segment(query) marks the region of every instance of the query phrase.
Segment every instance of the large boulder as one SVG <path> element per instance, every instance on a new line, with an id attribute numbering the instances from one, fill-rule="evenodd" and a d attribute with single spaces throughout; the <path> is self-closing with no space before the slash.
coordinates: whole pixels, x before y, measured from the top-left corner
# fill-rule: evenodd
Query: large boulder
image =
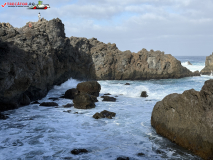
<path id="1" fill-rule="evenodd" d="M 205 66 L 200 72 L 202 75 L 208 75 L 213 74 L 213 53 L 212 51 L 212 55 L 206 57 Z"/>
<path id="2" fill-rule="evenodd" d="M 213 126 L 212 128 L 213 122 L 213 80 L 207 80 L 199 93 L 193 89 L 185 91 L 181 94 L 174 93 L 167 96 L 161 101 L 156 103 L 153 110 L 151 120 L 151 125 L 155 128 L 157 133 L 162 135 L 181 146 L 186 148 L 192 151 L 192 152 L 205 159 L 213 159 Z"/>
<path id="3" fill-rule="evenodd" d="M 77 90 L 81 93 L 85 93 L 98 97 L 99 95 L 99 91 L 100 93 L 101 88 L 100 84 L 96 81 L 86 81 L 88 82 L 83 82 L 78 84 L 77 86 Z"/>
<path id="4" fill-rule="evenodd" d="M 84 93 L 80 94 L 74 97 L 73 101 L 74 105 L 75 108 L 80 109 L 90 109 L 95 107 L 95 103 L 93 102 L 97 102 L 97 97 Z"/>

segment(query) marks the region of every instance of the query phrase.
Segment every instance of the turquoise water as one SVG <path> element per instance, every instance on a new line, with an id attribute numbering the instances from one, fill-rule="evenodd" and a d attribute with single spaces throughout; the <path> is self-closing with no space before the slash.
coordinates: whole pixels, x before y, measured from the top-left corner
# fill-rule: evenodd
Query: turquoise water
<path id="1" fill-rule="evenodd" d="M 115 80 L 99 81 L 101 88 L 100 97 L 105 93 L 111 93 L 113 97 L 118 95 L 116 102 L 102 102 L 102 98 L 98 97 L 98 101 L 95 108 L 88 110 L 81 110 L 70 107 L 71 113 L 63 112 L 70 109 L 63 108 L 62 105 L 73 102 L 70 100 L 60 99 L 57 103 L 62 107 L 56 108 L 39 107 L 38 105 L 29 105 L 15 110 L 4 112 L 10 114 L 9 119 L 0 121 L 0 159 L 10 160 L 15 159 L 45 159 L 49 160 L 53 159 L 96 160 L 114 160 L 120 156 L 125 156 L 130 157 L 130 160 L 149 159 L 149 160 L 158 159 L 164 159 L 171 160 L 182 159 L 187 160 L 191 159 L 195 160 L 199 158 L 188 151 L 180 147 L 166 139 L 156 134 L 150 123 L 152 110 L 157 101 L 161 100 L 167 95 L 173 93 L 181 93 L 185 90 L 193 88 L 198 91 L 201 89 L 205 81 L 212 78 L 211 76 L 203 76 L 199 77 L 191 77 L 179 79 L 172 79 L 140 81 L 121 81 Z M 40 102 L 49 101 L 49 97 L 60 97 L 66 90 L 76 86 L 80 82 L 73 79 L 71 79 L 59 86 L 55 86 L 48 94 L 47 97 L 43 98 Z M 198 70 L 205 65 L 205 57 L 176 57 L 188 68 Z M 92 115 L 103 110 L 107 110 L 117 113 L 114 119 L 102 119 L 96 120 L 92 118 Z M 87 154 L 74 156 L 69 152 L 75 148 L 86 148 L 90 152 Z M 141 91 L 147 91 L 149 97 L 145 98 L 140 97 Z M 193 65 L 193 68 L 184 63 L 189 60 Z M 136 155 L 141 152 L 146 155 L 140 157 Z M 123 85 L 129 83 L 132 85 Z M 78 112 L 78 114 L 73 113 Z"/>

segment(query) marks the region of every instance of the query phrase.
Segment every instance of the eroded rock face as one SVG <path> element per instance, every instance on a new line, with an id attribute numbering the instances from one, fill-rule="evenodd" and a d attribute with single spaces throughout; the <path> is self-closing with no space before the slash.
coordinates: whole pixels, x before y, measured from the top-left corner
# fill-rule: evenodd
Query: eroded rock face
<path id="1" fill-rule="evenodd" d="M 83 93 L 81 94 L 80 94 L 74 97 L 73 101 L 74 105 L 75 108 L 80 109 L 90 109 L 95 107 L 95 103 L 93 102 L 97 102 L 97 97 L 87 94 Z"/>
<path id="2" fill-rule="evenodd" d="M 207 80 L 199 93 L 193 89 L 185 91 L 181 94 L 171 94 L 167 96 L 161 101 L 156 103 L 153 110 L 151 120 L 151 125 L 155 128 L 157 133 L 162 135 L 181 146 L 182 146 L 192 151 L 192 152 L 205 159 L 213 159 L 213 125 L 212 127 L 213 121 L 213 80 Z"/>
<path id="3" fill-rule="evenodd" d="M 184 67 L 182 67 L 180 62 L 170 55 L 163 54 L 163 52 L 143 49 L 136 54 L 129 51 L 122 52 L 112 43 L 105 44 L 94 38 L 90 39 L 73 37 L 65 38 L 64 25 L 59 18 L 48 21 L 43 18 L 40 22 L 28 22 L 23 28 L 15 28 L 7 23 L 0 23 L 0 97 L 0 111 L 10 109 L 16 108 L 20 105 L 21 101 L 20 99 L 25 95 L 32 101 L 45 97 L 47 93 L 54 85 L 58 85 L 66 81 L 71 77 L 76 79 L 85 80 L 142 80 L 168 78 L 180 78 L 195 75 L 199 75 L 199 73 L 193 73 Z M 29 23 L 33 26 L 29 28 Z"/>
<path id="4" fill-rule="evenodd" d="M 212 51 L 212 55 L 206 57 L 205 66 L 200 72 L 202 75 L 209 75 L 213 73 L 213 53 Z"/>
<path id="5" fill-rule="evenodd" d="M 79 83 L 77 86 L 77 90 L 81 93 L 79 94 L 83 93 L 85 93 L 98 97 L 99 95 L 99 91 L 100 93 L 101 88 L 100 84 L 96 81 L 87 81 L 89 82 L 85 82 Z"/>

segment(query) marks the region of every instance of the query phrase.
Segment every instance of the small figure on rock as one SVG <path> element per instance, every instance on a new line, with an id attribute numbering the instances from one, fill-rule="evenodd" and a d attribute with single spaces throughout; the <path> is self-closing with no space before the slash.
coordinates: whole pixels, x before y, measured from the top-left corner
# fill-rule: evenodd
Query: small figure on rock
<path id="1" fill-rule="evenodd" d="M 40 11 L 38 15 L 39 20 L 39 22 L 41 18 Z"/>

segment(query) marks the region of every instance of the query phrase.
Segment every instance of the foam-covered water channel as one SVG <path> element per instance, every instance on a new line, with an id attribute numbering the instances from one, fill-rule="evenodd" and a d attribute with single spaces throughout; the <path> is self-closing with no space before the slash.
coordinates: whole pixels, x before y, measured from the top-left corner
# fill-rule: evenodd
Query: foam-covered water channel
<path id="1" fill-rule="evenodd" d="M 102 98 L 98 97 L 99 102 L 96 102 L 96 107 L 88 110 L 82 110 L 73 108 L 65 108 L 61 106 L 72 102 L 72 100 L 62 99 L 55 101 L 59 104 L 59 108 L 51 107 L 42 107 L 37 104 L 32 104 L 18 109 L 4 112 L 8 113 L 10 118 L 0 121 L 0 159 L 4 160 L 15 159 L 62 159 L 109 160 L 113 160 L 120 156 L 125 156 L 131 159 L 200 159 L 188 151 L 180 147 L 166 139 L 156 134 L 150 123 L 152 110 L 156 102 L 161 100 L 167 95 L 174 92 L 181 93 L 185 90 L 193 88 L 196 90 L 200 90 L 205 80 L 212 78 L 209 76 L 204 76 L 200 77 L 194 77 L 178 79 L 139 81 L 98 81 L 101 85 L 101 89 L 100 96 L 106 93 L 111 93 L 113 97 L 118 96 L 116 102 L 102 102 Z M 80 82 L 75 80 L 71 79 L 60 86 L 56 86 L 50 91 L 46 97 L 38 102 L 43 102 L 52 101 L 47 98 L 54 97 L 59 97 L 68 89 L 75 87 Z M 92 118 L 93 114 L 104 110 L 115 112 L 116 116 L 112 119 L 96 119 Z M 86 148 L 90 153 L 78 155 L 72 155 L 70 151 L 76 148 Z M 149 96 L 146 98 L 139 97 L 142 91 L 147 91 Z M 138 156 L 137 153 L 144 153 L 144 156 Z M 128 82 L 131 85 L 123 85 Z M 65 111 L 70 110 L 70 113 Z"/>

